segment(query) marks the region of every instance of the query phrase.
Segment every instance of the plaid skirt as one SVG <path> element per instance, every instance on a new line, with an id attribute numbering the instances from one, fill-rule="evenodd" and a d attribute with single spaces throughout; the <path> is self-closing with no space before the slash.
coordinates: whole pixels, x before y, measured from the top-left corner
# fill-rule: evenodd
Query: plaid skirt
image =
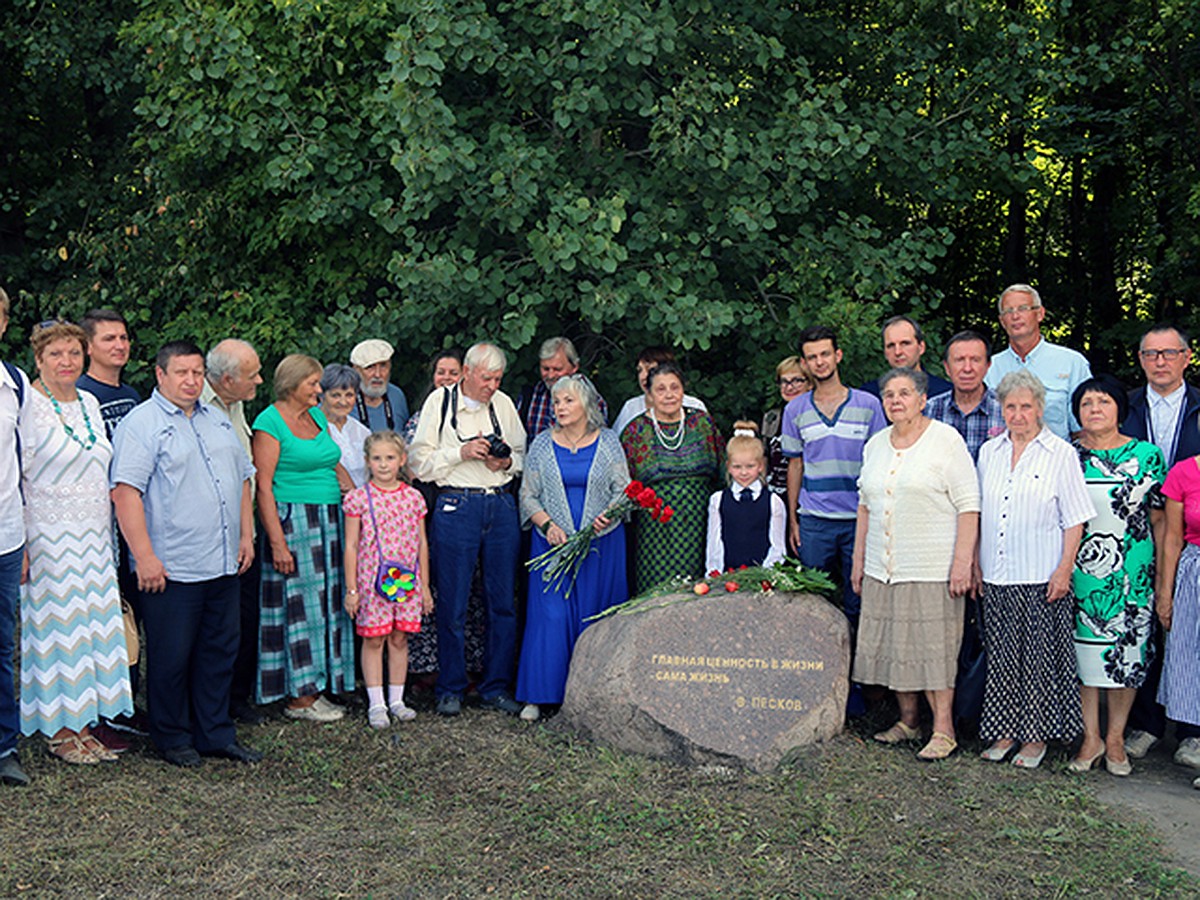
<path id="1" fill-rule="evenodd" d="M 286 542 L 296 561 L 296 571 L 286 577 L 279 573 L 268 559 L 263 560 L 260 597 L 259 657 L 256 697 L 259 704 L 329 691 L 340 694 L 354 691 L 355 673 L 353 622 L 343 609 L 342 535 L 339 505 L 280 503 L 277 507 Z"/>

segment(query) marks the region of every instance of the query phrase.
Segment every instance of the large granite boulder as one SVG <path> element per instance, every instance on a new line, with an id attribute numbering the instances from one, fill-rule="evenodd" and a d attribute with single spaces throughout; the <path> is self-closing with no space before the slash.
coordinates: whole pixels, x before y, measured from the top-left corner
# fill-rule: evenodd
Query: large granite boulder
<path id="1" fill-rule="evenodd" d="M 690 763 L 740 763 L 761 771 L 775 768 L 793 749 L 832 737 L 842 730 L 849 684 L 850 640 L 848 625 L 841 611 L 817 595 L 782 593 L 767 595 L 740 592 L 713 594 L 698 599 L 688 593 L 655 599 L 633 613 L 613 615 L 592 624 L 581 636 L 574 650 L 561 715 L 567 725 L 594 739 L 625 750 Z"/>

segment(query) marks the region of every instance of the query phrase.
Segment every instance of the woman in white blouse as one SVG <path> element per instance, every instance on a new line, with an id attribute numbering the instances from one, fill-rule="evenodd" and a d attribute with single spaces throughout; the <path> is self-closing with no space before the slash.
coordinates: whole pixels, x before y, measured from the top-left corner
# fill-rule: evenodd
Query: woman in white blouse
<path id="1" fill-rule="evenodd" d="M 1037 768 L 1045 754 L 1047 740 L 1071 741 L 1083 731 L 1073 640 L 1073 602 L 1071 580 L 1084 523 L 1095 515 L 1075 449 L 1044 426 L 1045 387 L 1026 369 L 1006 374 L 996 390 L 1008 430 L 981 446 L 978 463 L 982 505 L 979 563 L 982 571 L 984 641 L 988 660 L 980 734 L 994 743 L 981 754 L 985 760 L 1001 762 L 1019 745 L 1013 764 L 1022 768 Z"/>
<path id="2" fill-rule="evenodd" d="M 874 739 L 890 745 L 919 738 L 919 697 L 923 691 L 933 712 L 932 738 L 917 755 L 922 760 L 944 759 L 956 749 L 952 709 L 963 614 L 961 598 L 970 590 L 979 521 L 980 498 L 973 461 L 960 434 L 953 428 L 923 415 L 928 380 L 923 372 L 897 367 L 880 379 L 881 400 L 892 426 L 874 435 L 865 446 L 860 478 L 856 536 L 851 577 L 854 590 L 862 595 L 862 610 L 854 668 L 855 682 L 885 685 L 896 691 L 901 719 Z"/>

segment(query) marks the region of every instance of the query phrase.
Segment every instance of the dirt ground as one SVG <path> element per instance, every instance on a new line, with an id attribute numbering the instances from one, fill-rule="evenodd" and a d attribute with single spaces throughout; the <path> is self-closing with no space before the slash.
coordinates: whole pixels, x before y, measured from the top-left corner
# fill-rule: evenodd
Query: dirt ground
<path id="1" fill-rule="evenodd" d="M 1200 791 L 1192 788 L 1192 780 L 1200 775 L 1200 771 L 1175 765 L 1172 760 L 1174 745 L 1168 741 L 1154 747 L 1144 760 L 1134 760 L 1134 773 L 1129 778 L 1115 778 L 1103 772 L 1094 772 L 1089 777 L 1101 802 L 1114 807 L 1131 809 L 1161 834 L 1170 853 L 1181 867 L 1200 877 Z"/>

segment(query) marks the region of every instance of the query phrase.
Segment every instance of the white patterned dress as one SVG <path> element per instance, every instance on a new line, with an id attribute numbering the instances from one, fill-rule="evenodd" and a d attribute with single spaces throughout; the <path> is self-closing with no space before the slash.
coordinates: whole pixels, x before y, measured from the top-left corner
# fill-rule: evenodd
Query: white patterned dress
<path id="1" fill-rule="evenodd" d="M 92 395 L 80 390 L 78 402 L 60 403 L 62 421 L 45 395 L 32 389 L 29 410 L 20 426 L 29 572 L 21 606 L 21 731 L 28 736 L 39 732 L 50 737 L 63 728 L 77 732 L 103 718 L 132 713 L 126 641 L 115 568 L 108 472 L 112 449 L 106 437 L 98 403 Z M 84 417 L 83 403 L 96 441 L 89 449 L 68 435 L 63 421 L 85 445 L 90 431 Z"/>

